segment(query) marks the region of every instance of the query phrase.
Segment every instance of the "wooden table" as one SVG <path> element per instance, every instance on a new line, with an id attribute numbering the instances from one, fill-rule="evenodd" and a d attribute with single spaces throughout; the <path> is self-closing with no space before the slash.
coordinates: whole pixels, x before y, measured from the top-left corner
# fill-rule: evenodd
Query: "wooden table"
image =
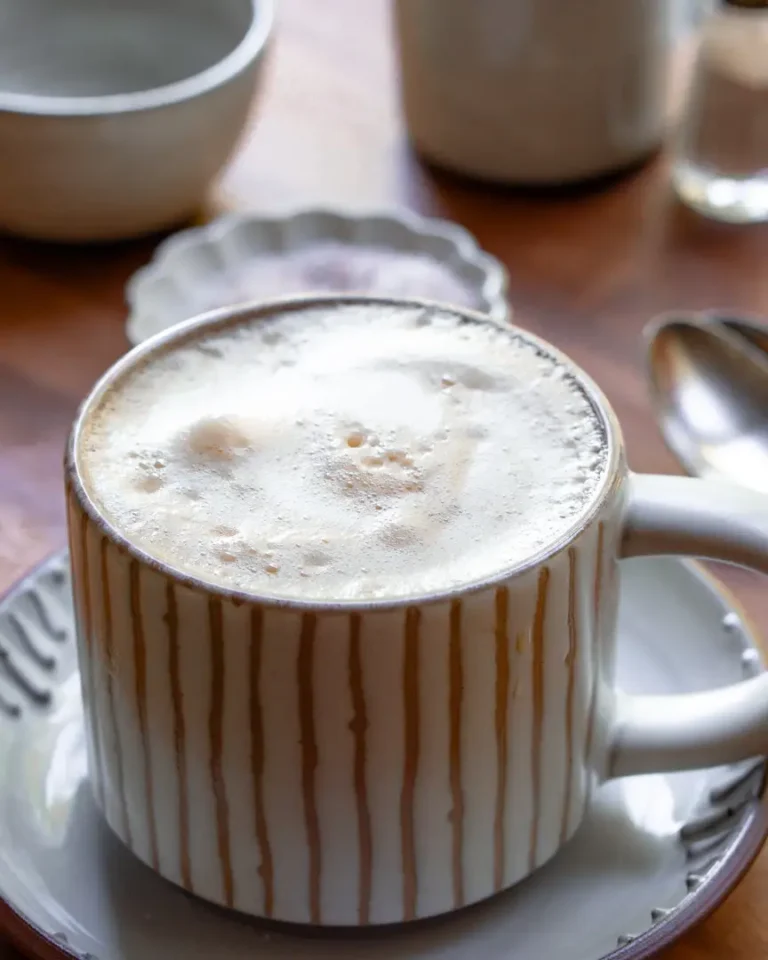
<path id="1" fill-rule="evenodd" d="M 733 229 L 705 222 L 677 206 L 670 194 L 664 158 L 598 191 L 538 200 L 466 184 L 427 171 L 409 151 L 397 105 L 395 68 L 386 0 L 283 0 L 280 27 L 266 90 L 254 114 L 254 125 L 219 189 L 214 205 L 266 209 L 293 203 L 320 202 L 366 208 L 395 203 L 460 222 L 508 266 L 517 322 L 543 335 L 574 357 L 604 388 L 624 426 L 633 468 L 666 473 L 677 470 L 653 423 L 644 382 L 641 330 L 647 318 L 663 310 L 719 305 L 768 314 L 768 228 Z M 77 405 L 97 376 L 125 350 L 123 286 L 130 273 L 151 256 L 156 239 L 108 248 L 65 249 L 8 241 L 0 242 L 0 589 L 65 542 L 60 462 L 65 436 Z M 766 853 L 723 907 L 664 955 L 669 960 L 752 960 L 768 950 L 768 857 Z M 729 572 L 727 578 L 758 623 L 768 618 L 768 594 L 749 575 Z"/>

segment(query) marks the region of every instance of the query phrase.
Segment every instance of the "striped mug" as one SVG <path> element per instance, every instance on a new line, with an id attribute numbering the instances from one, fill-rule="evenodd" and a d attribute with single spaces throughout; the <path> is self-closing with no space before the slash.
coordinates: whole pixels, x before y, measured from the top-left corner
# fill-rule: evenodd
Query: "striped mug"
<path id="1" fill-rule="evenodd" d="M 200 897 L 251 915 L 306 924 L 359 926 L 415 920 L 460 908 L 511 886 L 551 858 L 578 829 L 598 783 L 612 777 L 715 765 L 768 752 L 768 674 L 717 691 L 670 697 L 628 697 L 613 686 L 620 560 L 626 556 L 688 553 L 768 570 L 768 501 L 758 495 L 705 480 L 630 474 L 616 417 L 595 384 L 554 348 L 520 330 L 511 331 L 566 366 L 587 395 L 607 438 L 608 466 L 592 505 L 557 543 L 481 583 L 408 599 L 335 602 L 294 601 L 231 591 L 151 557 L 108 520 L 89 493 L 83 467 L 83 439 L 94 412 L 130 372 L 194 338 L 284 312 L 380 303 L 394 311 L 414 308 L 415 302 L 350 298 L 300 299 L 217 312 L 191 321 L 140 345 L 107 372 L 81 407 L 66 458 L 68 520 L 91 783 L 97 806 L 120 839 L 159 874 Z M 456 311 L 466 322 L 494 323 L 480 315 Z"/>

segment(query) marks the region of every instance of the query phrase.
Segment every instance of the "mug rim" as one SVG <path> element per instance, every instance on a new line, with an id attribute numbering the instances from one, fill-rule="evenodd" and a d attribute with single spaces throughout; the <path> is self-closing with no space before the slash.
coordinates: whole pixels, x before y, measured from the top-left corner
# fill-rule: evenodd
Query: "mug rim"
<path id="1" fill-rule="evenodd" d="M 385 611 L 437 603 L 483 591 L 509 582 L 542 565 L 565 550 L 598 518 L 606 503 L 623 480 L 624 444 L 618 419 L 603 392 L 586 372 L 569 357 L 544 339 L 518 326 L 471 309 L 424 298 L 405 298 L 357 294 L 307 294 L 244 302 L 200 314 L 156 334 L 127 351 L 98 379 L 80 405 L 68 438 L 65 455 L 65 478 L 81 508 L 108 539 L 122 552 L 185 587 L 199 593 L 228 600 L 236 605 L 249 604 L 268 608 L 293 609 L 298 612 L 339 613 Z M 526 341 L 566 368 L 583 390 L 604 431 L 608 447 L 604 473 L 589 504 L 557 538 L 529 556 L 482 578 L 428 592 L 364 599 L 317 599 L 286 596 L 231 588 L 186 571 L 145 551 L 111 522 L 87 491 L 78 459 L 79 440 L 94 409 L 113 387 L 131 372 L 156 357 L 194 338 L 203 330 L 219 330 L 245 322 L 259 321 L 282 313 L 346 305 L 429 308 L 446 311 L 466 321 L 492 325 Z"/>

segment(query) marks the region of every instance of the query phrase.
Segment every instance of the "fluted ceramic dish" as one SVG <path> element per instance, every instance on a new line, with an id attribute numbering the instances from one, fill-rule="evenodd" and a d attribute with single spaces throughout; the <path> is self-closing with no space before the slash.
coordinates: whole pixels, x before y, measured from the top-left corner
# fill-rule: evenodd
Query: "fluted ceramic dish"
<path id="1" fill-rule="evenodd" d="M 125 292 L 130 311 L 127 323 L 127 336 L 133 345 L 179 322 L 216 308 L 283 295 L 316 291 L 371 293 L 420 297 L 466 305 L 499 319 L 509 318 L 506 271 L 499 261 L 482 251 L 471 234 L 461 227 L 444 220 L 424 218 L 408 211 L 390 211 L 360 215 L 312 208 L 282 216 L 229 214 L 204 226 L 176 233 L 157 248 L 153 260 L 130 279 Z"/>
<path id="2" fill-rule="evenodd" d="M 366 932 L 345 932 L 254 922 L 209 906 L 165 882 L 134 858 L 101 822 L 88 791 L 79 679 L 76 666 L 67 557 L 58 555 L 27 578 L 0 603 L 0 819 L 0 929 L 34 960 L 311 960 L 642 960 L 669 944 L 724 899 L 758 853 L 768 831 L 768 805 L 763 795 L 763 762 L 702 772 L 638 777 L 603 786 L 582 829 L 554 860 L 516 887 L 485 902 L 441 918 Z M 694 564 L 665 557 L 622 562 L 618 668 L 621 684 L 631 692 L 670 694 L 729 684 L 762 668 L 755 641 L 727 595 Z M 0 944 L 0 960 L 13 957 Z"/>

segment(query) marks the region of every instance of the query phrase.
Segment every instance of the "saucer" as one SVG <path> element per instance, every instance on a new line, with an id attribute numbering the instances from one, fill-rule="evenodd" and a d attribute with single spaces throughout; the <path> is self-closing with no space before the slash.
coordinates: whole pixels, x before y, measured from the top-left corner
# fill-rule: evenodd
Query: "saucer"
<path id="1" fill-rule="evenodd" d="M 683 774 L 646 776 L 605 784 L 598 792 L 587 822 L 556 858 L 523 883 L 483 903 L 434 920 L 359 932 L 294 927 L 255 921 L 211 907 L 163 881 L 128 853 L 102 823 L 88 793 L 79 683 L 75 655 L 67 556 L 58 555 L 31 574 L 0 602 L 0 767 L 4 772 L 0 794 L 0 929 L 27 954 L 40 960 L 166 960 L 170 956 L 192 960 L 458 960 L 642 960 L 666 946 L 717 905 L 736 884 L 759 851 L 768 830 L 768 800 L 762 797 L 763 762 Z M 618 667 L 621 686 L 633 693 L 676 693 L 729 684 L 763 668 L 754 640 L 724 591 L 693 562 L 662 558 L 623 562 Z M 11 959 L 0 945 L 0 958 Z"/>

